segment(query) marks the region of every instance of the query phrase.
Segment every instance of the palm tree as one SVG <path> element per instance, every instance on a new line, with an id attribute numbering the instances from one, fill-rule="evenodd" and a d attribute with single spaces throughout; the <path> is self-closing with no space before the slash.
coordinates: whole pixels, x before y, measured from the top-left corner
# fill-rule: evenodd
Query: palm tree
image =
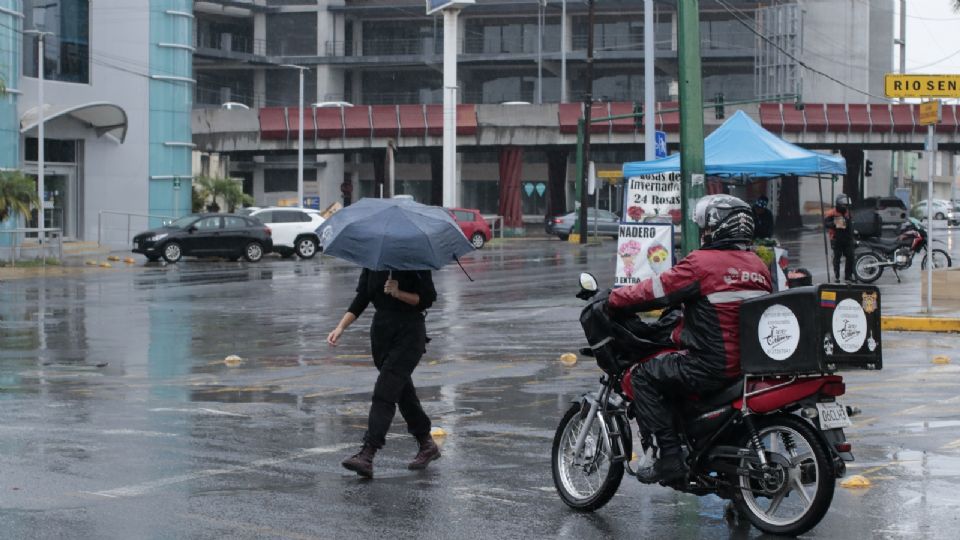
<path id="1" fill-rule="evenodd" d="M 230 178 L 199 176 L 196 179 L 196 188 L 203 203 L 210 201 L 206 209 L 219 213 L 221 200 L 229 212 L 233 212 L 238 205 L 245 204 L 253 204 L 253 198 L 243 193 L 242 186 L 239 181 Z"/>
<path id="2" fill-rule="evenodd" d="M 39 198 L 34 181 L 19 171 L 0 171 L 0 222 L 6 221 L 9 217 L 18 215 L 29 216 L 32 207 L 39 208 Z"/>

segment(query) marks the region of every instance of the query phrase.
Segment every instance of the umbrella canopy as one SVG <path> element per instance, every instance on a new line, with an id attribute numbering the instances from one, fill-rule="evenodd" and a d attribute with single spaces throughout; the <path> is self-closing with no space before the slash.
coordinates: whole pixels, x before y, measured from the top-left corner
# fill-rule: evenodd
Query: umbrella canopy
<path id="1" fill-rule="evenodd" d="M 787 175 L 846 174 L 845 161 L 842 157 L 815 152 L 790 143 L 771 133 L 758 124 L 742 111 L 738 111 L 704 140 L 705 170 L 707 175 L 722 176 L 769 177 Z M 645 175 L 680 171 L 680 154 L 675 154 L 668 157 L 645 162 L 624 163 L 622 175 L 626 178 Z"/>
<path id="2" fill-rule="evenodd" d="M 474 249 L 458 225 L 446 210 L 402 199 L 380 199 L 366 198 L 337 212 L 317 229 L 325 254 L 349 261 L 372 270 L 416 270 L 439 269 Z"/>

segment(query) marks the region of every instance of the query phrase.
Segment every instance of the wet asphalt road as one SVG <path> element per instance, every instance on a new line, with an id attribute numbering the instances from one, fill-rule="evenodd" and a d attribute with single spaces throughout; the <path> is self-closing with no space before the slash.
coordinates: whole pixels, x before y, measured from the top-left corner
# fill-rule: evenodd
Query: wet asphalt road
<path id="1" fill-rule="evenodd" d="M 547 239 L 490 246 L 465 261 L 472 283 L 454 266 L 434 275 L 440 298 L 427 319 L 432 342 L 414 378 L 426 411 L 447 434 L 441 459 L 422 473 L 404 469 L 417 449 L 398 415 L 386 448 L 377 456 L 375 481 L 361 481 L 338 464 L 359 446 L 375 372 L 368 355 L 368 313 L 345 334 L 340 347 L 329 349 L 323 341 L 350 301 L 359 270 L 331 259 L 300 261 L 269 259 L 259 264 L 201 261 L 77 272 L 73 277 L 0 281 L 0 538 L 376 538 L 754 538 L 758 532 L 745 526 L 729 527 L 723 518 L 724 501 L 677 494 L 663 487 L 642 487 L 628 477 L 608 506 L 588 516 L 570 512 L 554 493 L 548 460 L 553 430 L 572 398 L 594 387 L 600 372 L 589 358 L 567 368 L 556 359 L 581 345 L 576 275 L 586 269 L 609 283 L 615 265 L 613 244 L 585 248 Z M 884 371 L 847 373 L 848 403 L 864 410 L 848 433 L 858 460 L 849 471 L 872 479 L 866 490 L 837 489 L 832 509 L 809 538 L 956 538 L 960 507 L 960 355 L 950 365 L 932 365 L 934 354 L 956 355 L 958 337 L 886 332 Z M 795 239 L 795 253 L 815 252 L 808 237 Z M 244 358 L 238 367 L 224 364 L 230 353 Z M 884 290 L 896 283 L 884 276 Z"/>

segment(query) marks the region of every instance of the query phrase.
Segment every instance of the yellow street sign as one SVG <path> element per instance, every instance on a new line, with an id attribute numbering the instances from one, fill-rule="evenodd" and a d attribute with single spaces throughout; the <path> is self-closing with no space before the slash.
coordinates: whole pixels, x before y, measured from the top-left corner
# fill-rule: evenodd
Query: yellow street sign
<path id="1" fill-rule="evenodd" d="M 602 170 L 597 172 L 597 177 L 607 179 L 622 179 L 623 175 L 621 170 Z"/>
<path id="2" fill-rule="evenodd" d="M 940 100 L 933 100 L 931 101 L 921 103 L 919 107 L 919 123 L 922 125 L 934 125 L 939 123 L 941 118 L 940 111 Z"/>
<path id="3" fill-rule="evenodd" d="M 885 74 L 885 96 L 893 98 L 960 98 L 960 74 L 950 75 L 927 75 L 905 74 Z"/>

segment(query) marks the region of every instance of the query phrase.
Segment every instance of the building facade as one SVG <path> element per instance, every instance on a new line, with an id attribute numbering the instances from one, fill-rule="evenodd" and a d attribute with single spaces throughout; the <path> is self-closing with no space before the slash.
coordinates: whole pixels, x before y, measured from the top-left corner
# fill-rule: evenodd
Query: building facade
<path id="1" fill-rule="evenodd" d="M 254 108 L 298 108 L 298 72 L 282 65 L 293 64 L 310 67 L 305 87 L 307 108 L 339 102 L 361 105 L 434 104 L 442 102 L 443 17 L 425 15 L 424 2 L 417 0 L 211 0 L 196 3 L 195 107 L 220 107 L 232 101 Z M 869 102 L 882 95 L 882 76 L 892 68 L 893 0 L 858 2 L 847 0 L 756 1 L 701 2 L 700 24 L 704 100 L 733 102 L 760 98 L 788 102 Z M 460 103 L 478 104 L 578 102 L 586 92 L 587 11 L 584 2 L 479 0 L 459 15 L 458 80 Z M 440 155 L 427 148 L 378 148 L 336 153 L 307 152 L 305 192 L 319 197 L 322 205 L 351 196 L 378 194 L 383 155 L 389 155 L 396 171 L 395 190 L 428 202 L 435 197 L 430 178 Z M 643 1 L 611 0 L 596 3 L 593 97 L 597 101 L 643 103 L 644 49 Z M 244 178 L 246 189 L 263 205 L 289 199 L 295 192 L 296 160 L 290 152 L 230 155 L 229 174 Z M 498 185 L 501 149 L 460 147 L 459 159 L 462 204 L 496 214 L 502 198 Z M 677 2 L 657 1 L 654 18 L 657 101 L 676 101 L 678 68 Z M 538 184 L 545 182 L 559 151 L 567 164 L 573 164 L 572 148 L 531 148 L 523 151 L 522 213 L 536 216 L 552 210 Z M 596 145 L 593 156 L 602 169 L 616 169 L 625 161 L 643 159 L 643 145 Z M 875 174 L 885 174 L 883 159 L 875 159 Z M 822 73 L 802 69 L 800 61 Z M 566 176 L 570 182 L 575 176 L 570 166 Z M 614 201 L 601 201 L 601 206 L 615 206 Z"/>
<path id="2" fill-rule="evenodd" d="M 191 143 L 190 113 L 193 102 L 193 1 L 181 0 L 0 0 L 0 72 L 9 91 L 0 101 L 0 167 L 21 169 L 31 176 L 38 176 L 38 126 L 42 107 L 45 130 L 45 226 L 60 228 L 67 239 L 125 243 L 128 216 L 138 228 L 163 218 L 190 211 Z M 44 103 L 39 103 L 41 64 L 44 72 Z M 39 59 L 39 37 L 43 34 L 44 59 Z"/>

